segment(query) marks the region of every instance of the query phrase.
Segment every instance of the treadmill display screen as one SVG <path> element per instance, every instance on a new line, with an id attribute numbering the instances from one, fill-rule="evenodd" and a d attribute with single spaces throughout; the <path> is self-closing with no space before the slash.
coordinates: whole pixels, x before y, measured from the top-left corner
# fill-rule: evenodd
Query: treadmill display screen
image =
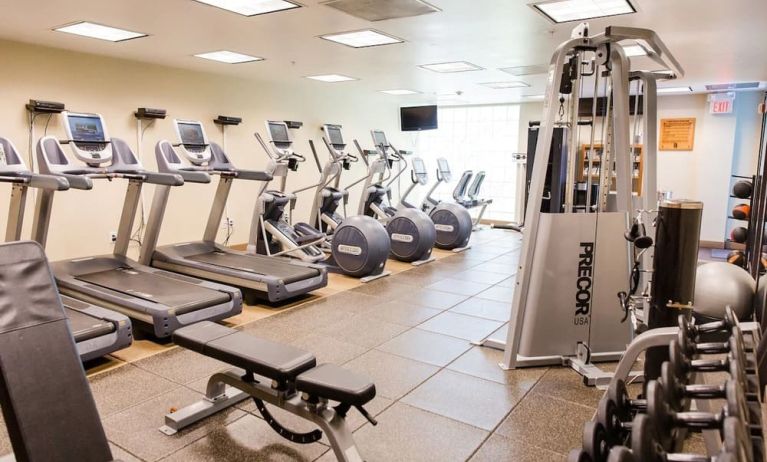
<path id="1" fill-rule="evenodd" d="M 450 173 L 450 169 L 446 159 L 442 158 L 438 158 L 438 168 L 440 172 L 445 173 Z"/>
<path id="2" fill-rule="evenodd" d="M 73 140 L 77 142 L 105 142 L 106 138 L 101 118 L 98 116 L 68 115 L 67 120 Z"/>
<path id="3" fill-rule="evenodd" d="M 190 145 L 201 146 L 206 144 L 204 132 L 201 124 L 196 122 L 177 122 L 180 139 L 181 143 L 185 145 Z"/>
<path id="4" fill-rule="evenodd" d="M 327 131 L 329 138 L 330 144 L 335 145 L 343 145 L 345 144 L 342 136 L 340 128 L 333 126 L 327 126 Z"/>
<path id="5" fill-rule="evenodd" d="M 424 161 L 420 158 L 416 157 L 412 159 L 412 167 L 414 172 L 418 175 L 422 175 L 427 173 Z"/>
<path id="6" fill-rule="evenodd" d="M 375 146 L 380 147 L 380 146 L 387 147 L 389 146 L 384 132 L 379 130 L 374 130 L 373 132 L 372 130 L 372 135 Z"/>
<path id="7" fill-rule="evenodd" d="M 269 122 L 268 125 L 270 136 L 273 142 L 278 143 L 289 143 L 291 142 L 289 137 L 288 130 L 286 125 L 282 123 L 277 123 Z"/>

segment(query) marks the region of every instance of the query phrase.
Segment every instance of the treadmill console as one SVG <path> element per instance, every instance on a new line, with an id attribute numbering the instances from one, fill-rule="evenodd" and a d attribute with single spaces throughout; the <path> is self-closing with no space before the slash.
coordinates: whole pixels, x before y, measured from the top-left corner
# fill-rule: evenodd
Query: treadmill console
<path id="1" fill-rule="evenodd" d="M 81 161 L 92 167 L 110 163 L 112 159 L 112 150 L 109 138 L 103 118 L 98 114 L 76 113 L 63 111 L 64 125 L 67 136 L 67 140 L 77 158 Z"/>
<path id="2" fill-rule="evenodd" d="M 282 121 L 267 121 L 266 124 L 270 140 L 276 149 L 281 151 L 285 151 L 291 148 L 293 141 L 287 123 Z"/>
<path id="3" fill-rule="evenodd" d="M 176 130 L 182 149 L 182 154 L 194 165 L 200 166 L 210 161 L 212 156 L 208 140 L 201 122 L 175 119 L 174 123 Z"/>

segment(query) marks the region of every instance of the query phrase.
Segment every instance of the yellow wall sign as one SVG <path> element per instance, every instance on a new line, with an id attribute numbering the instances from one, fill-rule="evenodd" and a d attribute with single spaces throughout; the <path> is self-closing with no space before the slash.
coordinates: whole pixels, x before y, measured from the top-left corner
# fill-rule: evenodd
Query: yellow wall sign
<path id="1" fill-rule="evenodd" d="M 671 119 L 661 119 L 660 124 L 660 139 L 659 150 L 676 151 L 689 151 L 693 150 L 694 142 L 695 126 L 696 118 L 673 118 Z"/>

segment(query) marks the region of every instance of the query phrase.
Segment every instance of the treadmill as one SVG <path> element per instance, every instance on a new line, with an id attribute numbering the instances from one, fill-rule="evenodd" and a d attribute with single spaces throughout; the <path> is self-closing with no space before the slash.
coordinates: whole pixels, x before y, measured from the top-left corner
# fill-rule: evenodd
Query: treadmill
<path id="1" fill-rule="evenodd" d="M 209 143 L 202 124 L 197 121 L 175 120 L 175 127 L 180 140 L 179 153 L 169 141 L 163 140 L 157 143 L 155 151 L 159 171 L 179 175 L 188 183 L 211 183 L 211 175 L 219 176 L 219 182 L 202 240 L 157 247 L 157 242 L 169 197 L 170 186 L 161 185 L 156 187 L 151 211 L 149 216 L 140 259 L 141 263 L 187 275 L 233 285 L 241 289 L 247 303 L 254 304 L 259 301 L 278 302 L 290 299 L 327 286 L 327 270 L 320 265 L 297 261 L 284 257 L 253 255 L 216 243 L 216 237 L 224 212 L 233 180 L 249 180 L 263 183 L 262 192 L 273 176 L 267 172 L 236 169 L 221 147 L 214 143 Z M 254 220 L 259 219 L 254 210 Z"/>
<path id="2" fill-rule="evenodd" d="M 71 333 L 82 361 L 95 359 L 130 346 L 132 342 L 132 332 L 130 320 L 124 315 L 65 296 L 61 296 Z M 33 173 L 26 166 L 13 143 L 8 139 L 0 137 L 0 182 L 11 183 L 11 197 L 5 238 L 5 242 L 18 241 L 21 237 L 28 188 L 35 188 L 41 190 L 61 191 L 69 189 L 69 182 L 64 178 Z"/>
<path id="3" fill-rule="evenodd" d="M 139 264 L 126 256 L 144 182 L 169 187 L 183 184 L 183 180 L 179 175 L 162 174 L 146 171 L 125 142 L 116 138 L 109 138 L 104 121 L 100 115 L 62 112 L 67 138 L 64 142 L 70 146 L 78 165 L 64 151 L 60 142 L 52 136 L 43 137 L 37 144 L 37 155 L 40 172 L 59 176 L 67 179 L 71 188 L 86 190 L 93 189 L 93 180 L 102 179 L 110 180 L 121 179 L 129 180 L 113 254 L 65 260 L 51 263 L 61 292 L 79 300 L 100 305 L 128 316 L 136 326 L 148 330 L 158 338 L 168 337 L 178 328 L 205 320 L 215 321 L 225 319 L 242 312 L 242 295 L 236 288 L 171 273 Z M 44 190 L 38 196 L 33 238 L 44 247 L 49 229 L 53 190 Z"/>

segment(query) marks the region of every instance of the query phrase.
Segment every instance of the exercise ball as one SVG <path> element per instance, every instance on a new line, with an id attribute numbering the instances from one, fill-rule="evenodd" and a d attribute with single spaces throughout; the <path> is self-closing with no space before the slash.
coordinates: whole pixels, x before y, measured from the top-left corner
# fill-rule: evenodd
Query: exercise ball
<path id="1" fill-rule="evenodd" d="M 732 192 L 734 196 L 739 198 L 744 199 L 750 198 L 752 193 L 753 187 L 751 181 L 743 180 L 738 180 L 733 186 Z"/>
<path id="2" fill-rule="evenodd" d="M 731 240 L 737 243 L 746 243 L 748 233 L 747 228 L 738 226 L 732 229 L 730 236 Z"/>
<path id="3" fill-rule="evenodd" d="M 734 218 L 744 220 L 748 220 L 750 213 L 750 204 L 738 204 L 733 207 L 731 214 Z"/>
<path id="4" fill-rule="evenodd" d="M 724 317 L 725 306 L 730 306 L 739 319 L 744 319 L 751 315 L 753 301 L 756 288 L 754 280 L 746 270 L 737 266 L 724 262 L 709 262 L 697 267 L 694 296 L 694 314 L 707 318 L 720 319 Z"/>
<path id="5" fill-rule="evenodd" d="M 734 265 L 741 267 L 745 267 L 746 261 L 746 257 L 744 252 L 740 250 L 733 250 L 728 254 L 727 258 L 727 262 Z"/>

